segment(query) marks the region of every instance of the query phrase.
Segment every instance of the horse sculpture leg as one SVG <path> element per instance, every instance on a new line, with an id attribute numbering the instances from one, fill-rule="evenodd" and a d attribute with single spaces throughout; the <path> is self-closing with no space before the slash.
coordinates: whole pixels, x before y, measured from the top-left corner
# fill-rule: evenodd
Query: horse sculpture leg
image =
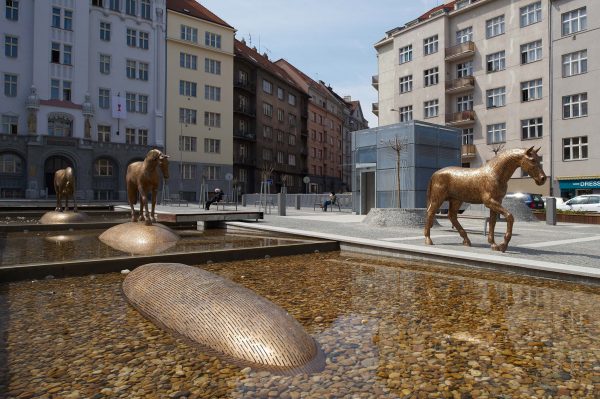
<path id="1" fill-rule="evenodd" d="M 429 204 L 427 210 L 427 216 L 424 229 L 425 243 L 427 245 L 434 245 L 430 237 L 430 230 L 433 225 L 435 214 L 443 202 L 443 200 L 435 199 L 430 199 Z"/>
<path id="2" fill-rule="evenodd" d="M 466 232 L 462 226 L 458 221 L 457 215 L 461 205 L 463 201 L 457 200 L 450 200 L 449 203 L 448 217 L 453 225 L 459 233 L 463 240 L 463 245 L 467 246 L 471 246 L 471 243 L 468 237 Z"/>
<path id="3" fill-rule="evenodd" d="M 67 194 L 69 193 L 65 194 L 65 212 L 68 212 L 69 208 L 68 206 L 68 202 L 69 194 Z"/>
<path id="4" fill-rule="evenodd" d="M 56 189 L 56 185 L 55 187 L 56 193 L 56 204 L 55 211 L 61 212 L 62 211 L 61 206 L 61 202 L 60 191 Z"/>
<path id="5" fill-rule="evenodd" d="M 495 242 L 495 234 L 494 234 L 496 222 L 497 221 L 498 213 L 492 210 L 490 210 L 489 224 L 488 237 L 488 243 L 492 245 L 492 246 L 496 245 Z"/>
<path id="6" fill-rule="evenodd" d="M 152 221 L 150 218 L 150 216 L 148 208 L 148 200 L 147 195 L 146 193 L 142 191 L 141 187 L 139 188 L 140 194 L 140 220 L 145 220 L 145 224 L 148 225 L 152 225 Z"/>
<path id="7" fill-rule="evenodd" d="M 157 194 L 157 189 L 153 189 L 152 192 L 152 199 L 151 216 L 151 220 L 153 223 L 156 222 L 155 213 L 156 198 Z"/>
<path id="8" fill-rule="evenodd" d="M 484 204 L 492 211 L 503 215 L 507 222 L 507 228 L 506 232 L 504 236 L 504 241 L 500 245 L 492 244 L 491 246 L 492 250 L 498 251 L 505 252 L 507 248 L 509 242 L 512 237 L 512 231 L 514 220 L 513 215 L 504 208 L 501 205 L 498 201 L 494 200 L 490 200 Z"/>
<path id="9" fill-rule="evenodd" d="M 74 212 L 77 212 L 77 208 L 76 197 L 75 192 L 74 191 L 73 196 L 72 200 L 73 198 L 74 208 Z"/>

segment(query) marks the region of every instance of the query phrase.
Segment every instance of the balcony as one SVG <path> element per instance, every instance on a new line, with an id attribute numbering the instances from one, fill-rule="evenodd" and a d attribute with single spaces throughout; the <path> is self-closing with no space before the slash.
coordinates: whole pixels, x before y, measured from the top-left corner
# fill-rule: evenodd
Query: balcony
<path id="1" fill-rule="evenodd" d="M 255 117 L 256 113 L 255 108 L 248 105 L 244 106 L 242 106 L 238 104 L 234 105 L 234 112 L 240 113 L 250 117 Z"/>
<path id="2" fill-rule="evenodd" d="M 456 61 L 473 56 L 475 52 L 475 45 L 473 41 L 469 41 L 447 48 L 446 47 L 445 56 L 445 61 Z"/>
<path id="3" fill-rule="evenodd" d="M 255 160 L 254 158 L 247 155 L 238 154 L 234 154 L 233 160 L 234 164 L 243 165 L 247 165 L 254 166 L 255 164 Z"/>
<path id="4" fill-rule="evenodd" d="M 377 101 L 376 103 L 372 103 L 372 112 L 376 115 L 378 116 L 379 114 L 379 105 Z"/>
<path id="5" fill-rule="evenodd" d="M 252 81 L 234 80 L 234 88 L 237 88 L 245 90 L 249 92 L 254 93 L 256 89 L 255 84 L 256 83 Z"/>
<path id="6" fill-rule="evenodd" d="M 471 110 L 463 111 L 454 113 L 446 116 L 446 124 L 450 126 L 459 126 L 468 125 L 474 123 L 475 119 L 475 111 Z"/>
<path id="7" fill-rule="evenodd" d="M 474 89 L 474 85 L 475 81 L 473 76 L 466 76 L 468 77 L 463 77 L 446 82 L 446 93 L 458 93 Z"/>
<path id="8" fill-rule="evenodd" d="M 239 129 L 234 129 L 233 134 L 234 138 L 241 139 L 249 140 L 252 141 L 256 141 L 256 135 L 254 131 L 243 131 Z"/>
<path id="9" fill-rule="evenodd" d="M 476 157 L 476 146 L 473 144 L 463 144 L 461 148 L 461 157 L 463 160 L 467 159 L 471 159 Z"/>
<path id="10" fill-rule="evenodd" d="M 377 90 L 378 90 L 379 80 L 379 76 L 377 75 L 373 75 L 372 78 L 372 86 Z"/>

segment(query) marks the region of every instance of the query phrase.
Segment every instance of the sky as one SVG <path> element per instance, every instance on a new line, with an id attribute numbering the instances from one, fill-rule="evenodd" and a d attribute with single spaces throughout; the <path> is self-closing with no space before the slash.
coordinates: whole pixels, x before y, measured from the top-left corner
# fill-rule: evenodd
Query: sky
<path id="1" fill-rule="evenodd" d="M 371 104 L 378 101 L 377 92 L 371 85 L 371 76 L 378 74 L 376 52 L 373 45 L 385 36 L 385 32 L 414 19 L 431 8 L 446 2 L 441 0 L 257 0 L 203 0 L 199 2 L 237 30 L 236 38 L 254 46 L 262 53 L 266 52 L 272 61 L 284 58 L 315 80 L 321 80 L 332 87 L 339 96 L 351 95 L 353 100 L 359 100 L 365 117 L 369 122 L 369 127 L 377 127 L 377 118 L 371 111 Z"/>

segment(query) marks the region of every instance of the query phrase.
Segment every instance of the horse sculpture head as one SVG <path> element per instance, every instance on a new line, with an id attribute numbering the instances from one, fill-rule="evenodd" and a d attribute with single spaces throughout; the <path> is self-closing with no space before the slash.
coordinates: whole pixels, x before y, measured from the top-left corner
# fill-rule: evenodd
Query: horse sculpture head
<path id="1" fill-rule="evenodd" d="M 533 178 L 537 185 L 543 185 L 546 181 L 547 177 L 543 170 L 541 163 L 541 158 L 538 153 L 541 147 L 535 150 L 533 146 L 526 150 L 523 157 L 520 162 L 520 165 L 523 171 Z"/>
<path id="2" fill-rule="evenodd" d="M 161 154 L 159 158 L 159 166 L 163 175 L 164 179 L 168 179 L 169 177 L 169 159 L 168 161 L 169 156 L 165 154 Z"/>

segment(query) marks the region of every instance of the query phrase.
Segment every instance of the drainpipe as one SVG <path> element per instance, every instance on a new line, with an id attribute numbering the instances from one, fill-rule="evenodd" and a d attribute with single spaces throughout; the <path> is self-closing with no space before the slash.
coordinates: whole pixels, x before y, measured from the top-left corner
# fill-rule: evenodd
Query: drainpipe
<path id="1" fill-rule="evenodd" d="M 550 196 L 555 196 L 554 183 L 555 179 L 554 166 L 554 156 L 553 137 L 555 133 L 553 129 L 553 105 L 554 101 L 553 78 L 553 42 L 552 19 L 552 1 L 548 0 L 548 17 L 549 49 L 549 132 L 550 154 Z"/>

